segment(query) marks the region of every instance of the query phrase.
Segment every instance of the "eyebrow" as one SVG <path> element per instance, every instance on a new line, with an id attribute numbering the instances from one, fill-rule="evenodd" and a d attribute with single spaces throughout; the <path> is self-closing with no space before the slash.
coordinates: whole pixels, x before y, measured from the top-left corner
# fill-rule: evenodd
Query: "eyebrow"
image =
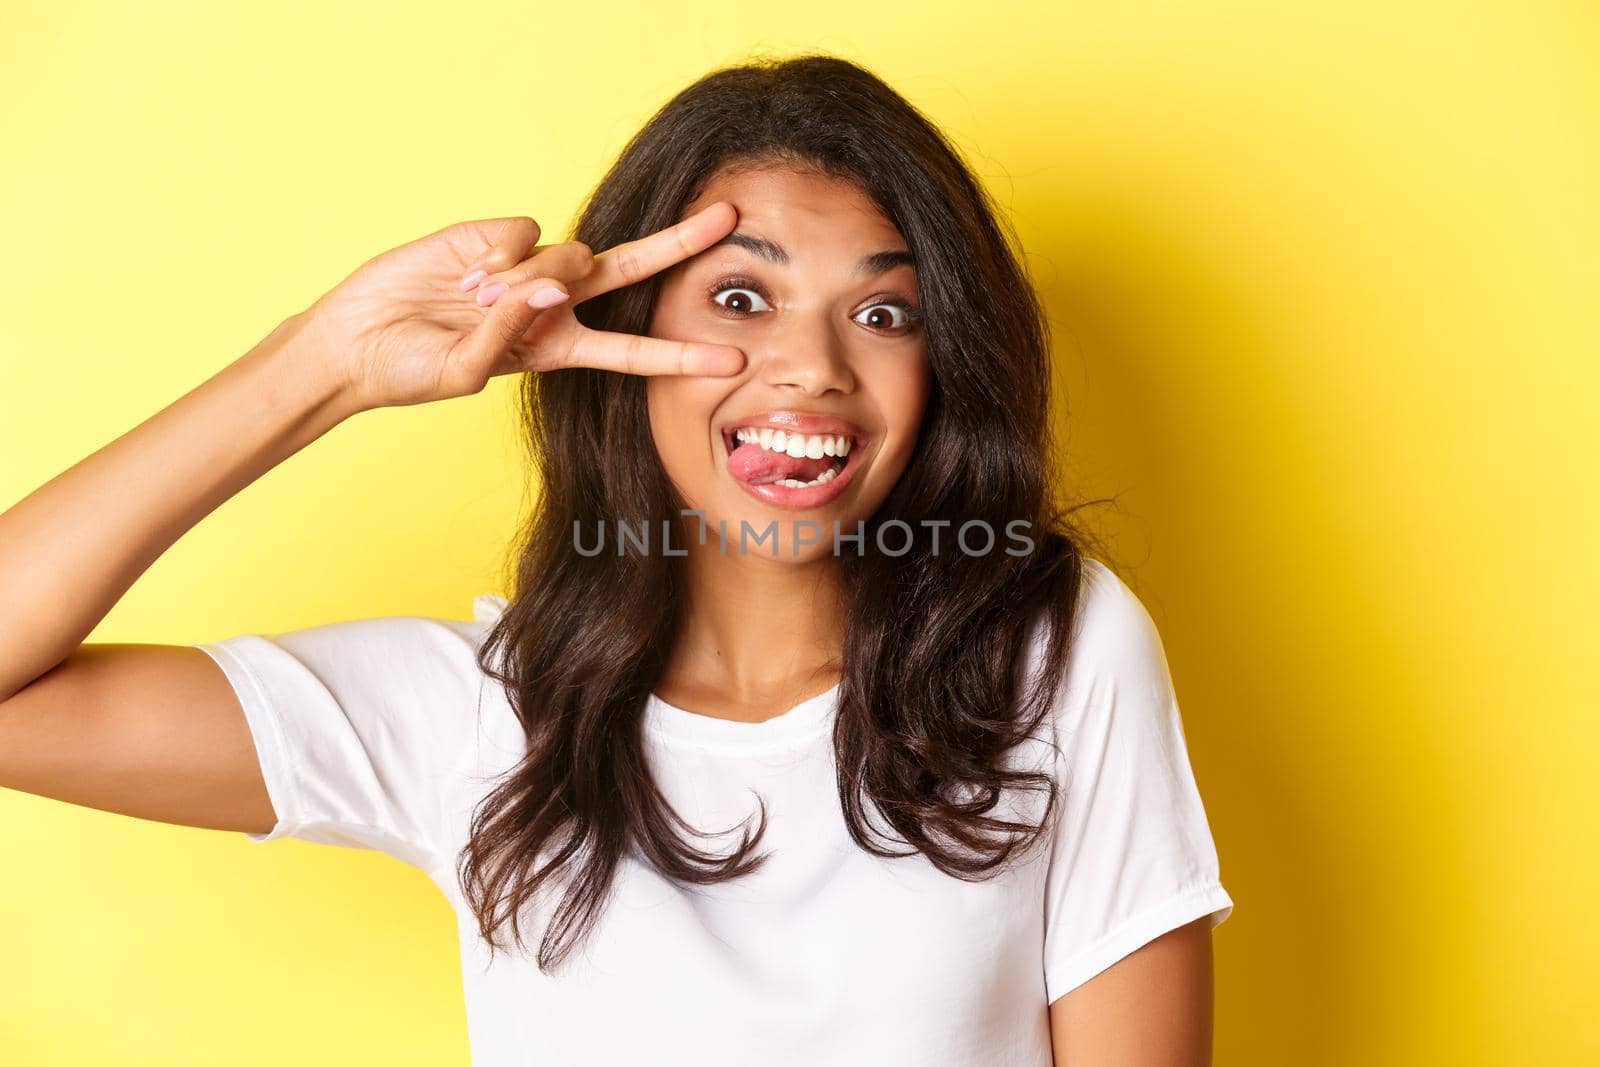
<path id="1" fill-rule="evenodd" d="M 767 238 L 741 231 L 735 230 L 704 250 L 701 254 L 723 246 L 729 246 L 741 248 L 757 257 L 780 266 L 787 266 L 790 261 L 789 255 L 781 245 Z M 902 265 L 914 267 L 915 263 L 911 252 L 907 249 L 890 249 L 864 255 L 857 263 L 856 270 L 857 275 L 875 276 Z"/>

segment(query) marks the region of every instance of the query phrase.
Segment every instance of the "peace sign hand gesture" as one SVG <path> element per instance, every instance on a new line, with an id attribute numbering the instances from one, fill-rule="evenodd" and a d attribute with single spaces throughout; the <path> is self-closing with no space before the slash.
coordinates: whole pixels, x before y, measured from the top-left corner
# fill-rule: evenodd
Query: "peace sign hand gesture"
<path id="1" fill-rule="evenodd" d="M 666 229 L 596 254 L 579 241 L 537 246 L 540 228 L 529 216 L 469 221 L 452 225 L 371 259 L 313 304 L 304 317 L 316 347 L 340 362 L 346 386 L 360 409 L 407 405 L 478 393 L 494 375 L 582 366 L 639 374 L 728 375 L 744 369 L 744 354 L 739 348 L 592 330 L 576 320 L 573 304 L 639 281 L 710 247 L 733 229 L 738 216 L 731 204 L 721 200 Z M 554 306 L 540 306 L 537 293 L 552 289 L 559 295 Z"/>

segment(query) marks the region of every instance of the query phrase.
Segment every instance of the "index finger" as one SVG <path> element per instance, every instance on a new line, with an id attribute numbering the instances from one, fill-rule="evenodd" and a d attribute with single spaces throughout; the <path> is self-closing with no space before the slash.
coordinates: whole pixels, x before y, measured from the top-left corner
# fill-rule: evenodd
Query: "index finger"
<path id="1" fill-rule="evenodd" d="M 591 272 L 569 286 L 575 304 L 596 295 L 633 284 L 708 248 L 732 231 L 737 222 L 737 210 L 728 201 L 717 201 L 669 227 L 642 238 L 617 245 L 594 255 Z"/>

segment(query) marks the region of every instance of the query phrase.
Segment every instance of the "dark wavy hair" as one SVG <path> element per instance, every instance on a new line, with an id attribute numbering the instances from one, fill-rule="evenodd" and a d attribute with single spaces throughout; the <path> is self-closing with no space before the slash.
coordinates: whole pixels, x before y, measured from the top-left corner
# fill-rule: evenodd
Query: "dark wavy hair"
<path id="1" fill-rule="evenodd" d="M 671 226 L 714 173 L 735 167 L 786 166 L 855 181 L 905 237 L 917 270 L 933 384 L 910 465 L 866 525 L 863 555 L 840 554 L 848 614 L 834 734 L 838 791 L 851 835 L 860 847 L 885 857 L 923 853 L 943 872 L 969 880 L 990 876 L 1042 835 L 1043 825 L 993 814 L 1007 786 L 1046 792 L 1045 821 L 1056 807 L 1050 774 L 1008 768 L 1002 756 L 1036 729 L 1061 683 L 1089 535 L 1052 496 L 1049 329 L 1008 227 L 942 132 L 878 77 L 846 59 L 814 52 L 783 59 L 763 57 L 710 73 L 671 98 L 632 139 L 584 204 L 570 238 L 599 251 Z M 479 649 L 479 667 L 503 684 L 527 737 L 527 753 L 478 806 L 457 873 L 492 954 L 506 920 L 522 946 L 520 911 L 537 892 L 561 889 L 537 952 L 538 967 L 550 970 L 589 934 L 606 903 L 620 858 L 630 848 L 670 880 L 710 885 L 757 869 L 767 809 L 730 854 L 706 851 L 679 834 L 710 837 L 679 817 L 649 774 L 641 719 L 679 630 L 685 588 L 675 558 L 661 553 L 580 554 L 571 548 L 574 525 L 680 521 L 681 502 L 658 459 L 648 421 L 644 377 L 595 369 L 570 368 L 524 376 L 520 417 L 542 490 L 514 546 L 513 596 Z M 935 552 L 920 542 L 898 557 L 878 553 L 875 530 L 895 518 L 905 523 L 986 521 L 993 531 L 1026 519 L 1035 548 L 1027 554 Z M 659 288 L 654 278 L 585 301 L 575 312 L 591 328 L 643 334 Z M 1017 668 L 1040 612 L 1050 625 L 1041 674 L 1023 685 Z M 899 837 L 882 841 L 868 820 L 870 806 Z"/>

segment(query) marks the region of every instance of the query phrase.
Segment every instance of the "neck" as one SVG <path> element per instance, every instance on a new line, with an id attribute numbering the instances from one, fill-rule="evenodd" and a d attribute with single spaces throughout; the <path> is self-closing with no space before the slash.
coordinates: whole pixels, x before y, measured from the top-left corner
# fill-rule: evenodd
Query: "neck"
<path id="1" fill-rule="evenodd" d="M 682 626 L 659 690 L 672 690 L 690 701 L 714 693 L 723 705 L 780 710 L 820 692 L 840 679 L 845 616 L 841 593 L 840 558 L 830 554 L 805 562 L 777 560 L 758 553 L 720 553 L 714 536 L 703 546 L 690 539 L 687 555 L 682 558 L 688 593 Z"/>

